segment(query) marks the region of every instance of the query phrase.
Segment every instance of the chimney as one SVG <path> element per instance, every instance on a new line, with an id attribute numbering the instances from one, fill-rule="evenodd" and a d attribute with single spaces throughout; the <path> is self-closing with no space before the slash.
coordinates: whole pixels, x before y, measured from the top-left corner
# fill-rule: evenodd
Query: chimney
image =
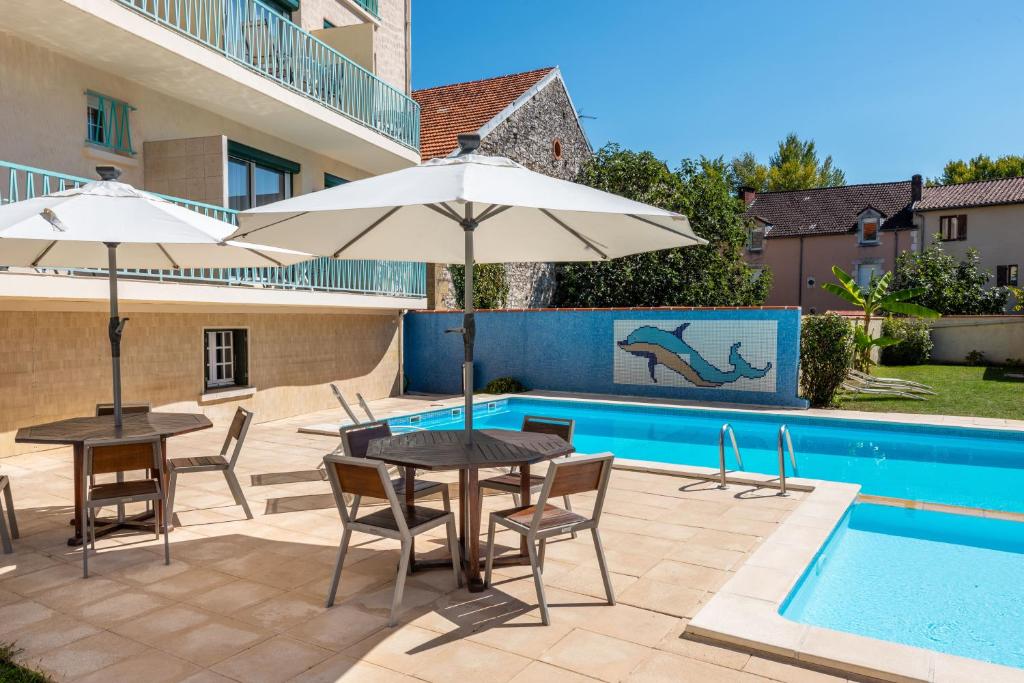
<path id="1" fill-rule="evenodd" d="M 911 183 L 912 183 L 911 192 L 911 203 L 920 201 L 922 199 L 923 189 L 923 182 L 921 174 L 916 174 L 912 176 Z"/>
<path id="2" fill-rule="evenodd" d="M 476 133 L 464 133 L 458 135 L 457 140 L 458 138 L 459 151 L 458 156 L 475 153 L 479 147 L 481 142 L 480 134 Z"/>
<path id="3" fill-rule="evenodd" d="M 756 192 L 754 188 L 748 187 L 741 187 L 739 191 L 739 196 L 743 201 L 745 206 L 748 206 L 754 202 L 756 198 Z"/>

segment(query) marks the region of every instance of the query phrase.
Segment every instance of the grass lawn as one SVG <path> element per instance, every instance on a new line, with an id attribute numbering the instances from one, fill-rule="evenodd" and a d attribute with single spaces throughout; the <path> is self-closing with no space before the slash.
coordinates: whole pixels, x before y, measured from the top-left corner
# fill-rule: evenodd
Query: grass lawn
<path id="1" fill-rule="evenodd" d="M 878 412 L 895 412 L 1000 418 L 1024 420 L 1024 380 L 1005 378 L 1006 372 L 1024 374 L 1024 369 L 1016 368 L 978 367 L 935 365 L 915 366 L 877 366 L 872 370 L 873 375 L 911 380 L 932 386 L 939 395 L 928 397 L 927 401 L 876 396 L 842 397 L 840 408 L 844 409 Z"/>
<path id="2" fill-rule="evenodd" d="M 0 643 L 0 683 L 53 683 L 51 678 L 20 666 L 13 661 L 19 650 L 11 643 Z"/>

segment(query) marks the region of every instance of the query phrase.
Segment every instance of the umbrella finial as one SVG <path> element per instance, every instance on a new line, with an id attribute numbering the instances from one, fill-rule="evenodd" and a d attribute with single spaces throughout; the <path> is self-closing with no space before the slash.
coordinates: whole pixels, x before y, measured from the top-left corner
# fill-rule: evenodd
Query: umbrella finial
<path id="1" fill-rule="evenodd" d="M 121 175 L 123 171 L 115 166 L 97 166 L 95 169 L 97 173 L 103 181 L 116 181 Z"/>
<path id="2" fill-rule="evenodd" d="M 458 134 L 459 156 L 474 153 L 479 147 L 481 143 L 480 135 L 476 133 L 470 133 L 466 134 Z"/>

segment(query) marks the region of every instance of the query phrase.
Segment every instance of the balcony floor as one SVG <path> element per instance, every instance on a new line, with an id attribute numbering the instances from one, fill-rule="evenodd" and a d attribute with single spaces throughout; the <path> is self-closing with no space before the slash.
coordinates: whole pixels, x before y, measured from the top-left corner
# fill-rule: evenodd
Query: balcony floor
<path id="1" fill-rule="evenodd" d="M 494 587 L 478 595 L 455 589 L 449 571 L 420 572 L 409 578 L 399 627 L 385 626 L 397 559 L 396 543 L 355 536 L 335 607 L 325 610 L 323 602 L 342 527 L 328 485 L 315 470 L 324 453 L 335 449 L 337 438 L 296 433 L 300 425 L 339 419 L 338 410 L 252 425 L 237 472 L 256 519 L 246 521 L 218 473 L 181 476 L 177 503 L 179 527 L 171 533 L 171 566 L 162 565 L 162 547 L 147 534 L 128 534 L 99 541 L 99 554 L 90 560 L 91 579 L 82 581 L 80 551 L 65 546 L 72 495 L 70 449 L 57 449 L 4 459 L 0 465 L 11 478 L 22 536 L 13 555 L 0 555 L 0 641 L 17 641 L 25 664 L 52 672 L 56 680 L 241 681 L 548 681 L 728 681 L 738 683 L 841 680 L 795 666 L 681 638 L 689 620 L 806 495 L 736 497 L 742 486 L 721 491 L 708 482 L 615 470 L 601 526 L 619 605 L 603 605 L 601 583 L 589 537 L 550 543 L 545 576 L 553 624 L 541 626 L 528 567 L 498 571 Z M 214 429 L 171 440 L 172 456 L 217 453 L 224 432 Z M 378 416 L 424 408 L 426 398 L 375 401 Z M 442 539 L 435 533 L 417 544 L 420 554 L 443 555 Z M 508 506 L 509 496 L 487 497 L 485 507 Z M 583 494 L 573 500 L 583 510 L 593 499 Z M 498 542 L 514 542 L 506 531 Z"/>

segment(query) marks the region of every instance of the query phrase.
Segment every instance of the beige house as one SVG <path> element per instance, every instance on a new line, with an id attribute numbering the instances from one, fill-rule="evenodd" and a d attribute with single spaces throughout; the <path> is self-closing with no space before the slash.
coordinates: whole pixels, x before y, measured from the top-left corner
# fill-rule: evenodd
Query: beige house
<path id="1" fill-rule="evenodd" d="M 821 288 L 822 283 L 832 280 L 831 268 L 835 264 L 852 274 L 863 287 L 873 278 L 893 269 L 899 252 L 922 250 L 938 234 L 946 251 L 962 260 L 970 247 L 978 250 L 982 267 L 992 273 L 991 285 L 1019 285 L 1019 268 L 1024 262 L 1024 177 L 926 188 L 917 174 L 911 180 L 796 191 L 757 193 L 747 190 L 742 192 L 751 226 L 745 259 L 754 267 L 770 267 L 774 285 L 767 301 L 769 305 L 800 305 L 807 313 L 822 312 L 842 305 L 838 299 Z"/>
<path id="2" fill-rule="evenodd" d="M 0 15 L 0 203 L 16 201 L 93 179 L 97 165 L 117 165 L 123 180 L 230 222 L 238 210 L 416 164 L 419 160 L 419 106 L 409 96 L 409 5 L 407 0 L 227 0 L 217 3 L 176 0 L 38 0 L 7 5 Z M 125 272 L 121 292 L 122 308 L 128 318 L 123 355 L 125 400 L 206 412 L 218 420 L 244 404 L 264 420 L 331 407 L 330 381 L 372 400 L 400 390 L 400 311 L 425 305 L 425 267 L 418 263 L 317 260 L 284 269 Z M 105 274 L 93 271 L 5 268 L 0 251 L 0 457 L 16 452 L 12 435 L 19 426 L 92 412 L 95 403 L 109 400 Z"/>

